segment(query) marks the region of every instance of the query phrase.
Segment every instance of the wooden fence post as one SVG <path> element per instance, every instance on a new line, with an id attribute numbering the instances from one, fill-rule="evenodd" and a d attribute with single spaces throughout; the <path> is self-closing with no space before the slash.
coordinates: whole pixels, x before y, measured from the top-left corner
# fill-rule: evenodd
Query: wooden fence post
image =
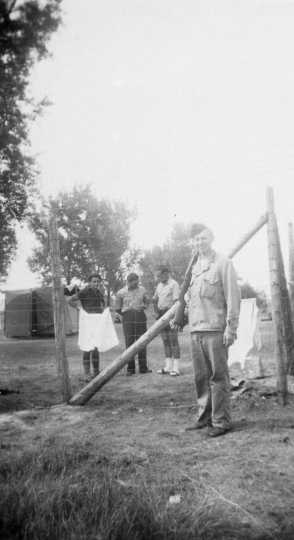
<path id="1" fill-rule="evenodd" d="M 278 240 L 279 256 L 279 262 L 280 266 L 279 270 L 282 308 L 284 335 L 286 350 L 286 366 L 287 372 L 293 374 L 294 370 L 294 334 L 292 317 L 290 300 L 286 277 L 285 272 L 283 259 L 279 236 L 277 233 Z"/>
<path id="2" fill-rule="evenodd" d="M 273 191 L 271 187 L 268 187 L 266 193 L 266 200 L 268 216 L 268 224 L 267 228 L 268 236 L 268 253 L 270 280 L 272 307 L 272 312 L 275 335 L 275 349 L 277 365 L 277 388 L 278 394 L 283 405 L 286 403 L 288 390 L 287 385 L 287 380 L 286 357 L 287 357 L 284 331 L 285 329 L 283 322 L 283 312 L 281 288 L 281 269 L 282 265 L 280 249 L 278 229 L 274 209 Z"/>
<path id="3" fill-rule="evenodd" d="M 289 263 L 288 271 L 289 279 L 289 291 L 290 307 L 292 318 L 292 329 L 294 322 L 294 240 L 293 223 L 288 223 L 288 233 Z M 294 361 L 289 367 L 289 373 L 294 376 Z"/>
<path id="4" fill-rule="evenodd" d="M 288 234 L 289 262 L 289 289 L 290 295 L 291 309 L 293 316 L 294 314 L 294 242 L 293 223 L 289 223 L 288 226 Z"/>
<path id="5" fill-rule="evenodd" d="M 50 245 L 51 265 L 53 281 L 53 287 L 52 291 L 53 297 L 54 322 L 55 336 L 55 341 L 56 357 L 58 374 L 61 379 L 63 401 L 68 402 L 71 396 L 71 386 L 69 376 L 69 372 L 68 363 L 66 355 L 65 319 L 64 296 L 64 292 L 61 280 L 62 272 L 60 257 L 60 251 L 58 233 L 55 214 L 52 204 L 49 221 L 49 237 Z"/>

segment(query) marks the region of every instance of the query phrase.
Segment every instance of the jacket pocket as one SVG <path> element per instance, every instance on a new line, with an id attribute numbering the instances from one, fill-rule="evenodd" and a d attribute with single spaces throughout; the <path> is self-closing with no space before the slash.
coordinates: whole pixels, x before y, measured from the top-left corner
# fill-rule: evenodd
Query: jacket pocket
<path id="1" fill-rule="evenodd" d="M 201 285 L 200 292 L 200 296 L 206 298 L 212 298 L 216 297 L 218 288 L 219 286 L 219 277 L 214 275 L 215 276 L 208 276 L 204 277 L 202 282 Z"/>

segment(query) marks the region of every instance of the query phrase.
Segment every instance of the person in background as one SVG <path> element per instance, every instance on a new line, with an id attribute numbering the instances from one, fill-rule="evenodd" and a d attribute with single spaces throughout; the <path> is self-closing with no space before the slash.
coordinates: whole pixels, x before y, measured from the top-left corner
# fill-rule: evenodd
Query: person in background
<path id="1" fill-rule="evenodd" d="M 75 307 L 77 306 L 77 302 L 79 301 L 83 310 L 87 313 L 102 314 L 105 307 L 104 292 L 102 284 L 102 279 L 100 275 L 96 273 L 94 273 L 89 276 L 87 286 L 82 289 L 72 296 L 70 297 L 69 304 Z M 83 351 L 82 359 L 85 378 L 86 382 L 91 379 L 91 363 L 92 361 L 93 376 L 96 377 L 99 373 L 99 351 L 97 347 L 95 347 L 89 351 Z M 83 331 L 83 327 L 79 326 L 79 333 Z"/>
<path id="2" fill-rule="evenodd" d="M 117 316 L 122 318 L 123 328 L 125 339 L 126 348 L 130 347 L 139 337 L 145 333 L 147 329 L 145 310 L 149 304 L 145 288 L 139 285 L 139 276 L 135 273 L 130 273 L 127 277 L 127 285 L 117 292 L 115 308 L 116 310 Z M 141 349 L 138 353 L 139 372 L 143 374 L 150 373 L 151 371 L 147 365 L 147 353 L 146 347 Z M 135 375 L 135 356 L 128 362 L 127 369 L 127 375 Z"/>
<path id="3" fill-rule="evenodd" d="M 190 285 L 186 296 L 188 307 L 188 314 L 191 336 L 192 354 L 198 409 L 197 421 L 191 426 L 187 427 L 187 431 L 201 429 L 208 426 L 208 435 L 213 438 L 224 434 L 232 429 L 230 405 L 230 384 L 228 366 L 228 348 L 236 339 L 240 308 L 240 292 L 234 267 L 230 259 L 215 252 L 212 247 L 214 236 L 210 229 L 202 226 L 202 230 L 198 230 L 193 236 L 194 250 L 198 254 L 198 258 L 193 267 Z"/>
<path id="4" fill-rule="evenodd" d="M 159 282 L 156 288 L 153 300 L 154 311 L 158 318 L 168 311 L 179 298 L 180 289 L 178 283 L 170 277 L 170 269 L 166 266 L 163 265 L 158 268 L 158 273 L 157 275 Z M 165 365 L 156 373 L 163 374 L 169 374 L 172 376 L 176 376 L 180 374 L 179 368 L 180 354 L 180 349 L 178 339 L 178 331 L 168 324 L 161 332 L 165 355 Z"/>
<path id="5" fill-rule="evenodd" d="M 64 288 L 64 295 L 69 297 L 74 295 L 78 293 L 79 291 L 79 287 L 75 284 L 71 285 L 65 285 Z"/>

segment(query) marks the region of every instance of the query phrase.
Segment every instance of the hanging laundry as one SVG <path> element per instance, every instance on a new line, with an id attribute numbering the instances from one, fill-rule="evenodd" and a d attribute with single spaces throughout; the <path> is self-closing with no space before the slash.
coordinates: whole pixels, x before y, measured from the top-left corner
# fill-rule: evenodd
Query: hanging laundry
<path id="1" fill-rule="evenodd" d="M 229 354 L 228 365 L 238 362 L 241 364 L 241 368 L 244 369 L 246 357 L 255 344 L 260 349 L 260 339 L 257 326 L 258 316 L 258 310 L 255 297 L 248 299 L 242 299 L 241 304 L 239 323 L 237 334 L 237 339 L 229 349 Z"/>
<path id="2" fill-rule="evenodd" d="M 91 351 L 97 347 L 100 352 L 104 352 L 118 345 L 119 341 L 114 326 L 109 308 L 107 308 L 101 313 L 88 313 L 82 309 L 80 309 L 79 329 L 79 335 L 78 342 L 79 348 L 83 351 Z"/>

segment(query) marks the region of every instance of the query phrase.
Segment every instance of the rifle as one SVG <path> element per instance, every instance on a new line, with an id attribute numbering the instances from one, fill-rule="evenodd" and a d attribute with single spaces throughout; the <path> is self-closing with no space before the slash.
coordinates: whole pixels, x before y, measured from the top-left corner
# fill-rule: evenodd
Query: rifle
<path id="1" fill-rule="evenodd" d="M 183 283 L 180 290 L 179 299 L 179 303 L 176 310 L 175 316 L 172 322 L 174 326 L 182 328 L 184 325 L 184 320 L 185 300 L 184 298 L 187 291 L 191 282 L 192 270 L 193 265 L 197 262 L 198 258 L 198 253 L 194 253 L 191 258 L 188 264 L 185 274 Z"/>

